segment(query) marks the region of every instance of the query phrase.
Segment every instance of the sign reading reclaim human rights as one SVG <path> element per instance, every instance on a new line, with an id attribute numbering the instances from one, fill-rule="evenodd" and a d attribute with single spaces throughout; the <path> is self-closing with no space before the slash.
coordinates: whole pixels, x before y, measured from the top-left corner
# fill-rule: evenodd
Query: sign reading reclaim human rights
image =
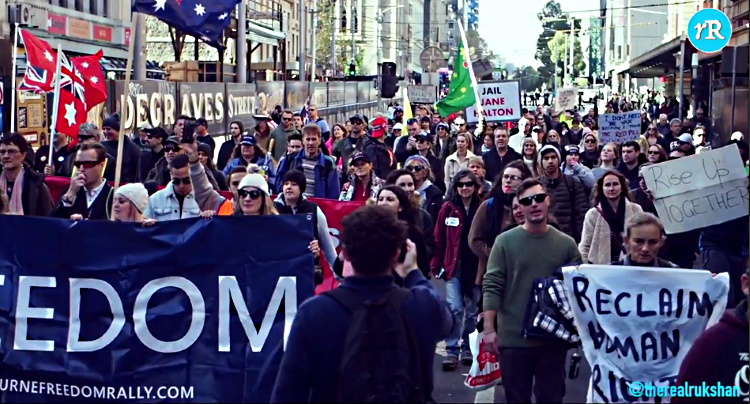
<path id="1" fill-rule="evenodd" d="M 161 222 L 147 229 L 136 223 L 0 216 L 0 356 L 0 384 L 4 383 L 3 398 L 7 402 L 79 402 L 83 401 L 208 402 L 269 402 L 297 306 L 314 294 L 313 259 L 307 247 L 312 239 L 312 222 L 304 214 L 254 217 L 229 217 Z M 230 240 L 243 239 L 242 245 L 232 245 Z"/>
<path id="2" fill-rule="evenodd" d="M 589 265 L 563 268 L 564 281 L 571 309 L 587 361 L 591 367 L 591 378 L 586 402 L 611 403 L 654 402 L 654 398 L 637 396 L 637 386 L 667 387 L 676 385 L 680 365 L 692 345 L 705 329 L 718 322 L 724 312 L 729 286 L 729 277 L 725 272 L 714 276 L 708 271 L 690 269 Z"/>
<path id="3" fill-rule="evenodd" d="M 750 207 L 748 189 L 748 181 L 737 145 L 728 146 L 686 157 L 642 168 L 642 172 L 647 185 L 654 197 L 654 204 L 668 234 L 678 233 L 722 223 L 748 215 Z"/>
<path id="4" fill-rule="evenodd" d="M 638 111 L 631 111 L 631 112 L 607 114 L 600 114 L 598 119 L 600 143 L 605 144 L 611 142 L 620 144 L 632 140 L 638 140 L 641 135 L 640 131 L 641 125 L 641 113 Z"/>
<path id="5" fill-rule="evenodd" d="M 522 116 L 522 109 L 520 88 L 519 81 L 483 81 L 478 83 L 478 88 L 481 104 L 483 108 L 485 117 L 487 122 L 499 122 L 511 120 L 519 120 Z M 473 106 L 466 109 L 467 123 L 478 123 L 477 107 Z"/>

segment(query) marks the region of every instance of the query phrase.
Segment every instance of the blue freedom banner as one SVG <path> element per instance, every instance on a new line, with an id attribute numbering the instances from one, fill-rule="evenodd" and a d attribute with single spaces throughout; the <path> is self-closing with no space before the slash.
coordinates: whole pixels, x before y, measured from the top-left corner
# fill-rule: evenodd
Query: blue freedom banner
<path id="1" fill-rule="evenodd" d="M 99 401 L 159 402 L 269 402 L 294 314 L 299 304 L 314 294 L 313 261 L 308 246 L 313 236 L 311 218 L 301 215 L 250 217 L 222 217 L 161 222 L 148 229 L 133 223 L 122 223 L 0 216 L 0 402 L 66 402 Z"/>

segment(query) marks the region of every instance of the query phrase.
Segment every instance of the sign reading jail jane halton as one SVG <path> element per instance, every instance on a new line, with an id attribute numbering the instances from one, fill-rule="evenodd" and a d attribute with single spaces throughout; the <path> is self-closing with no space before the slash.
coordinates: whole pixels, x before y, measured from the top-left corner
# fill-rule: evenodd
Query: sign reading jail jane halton
<path id="1" fill-rule="evenodd" d="M 748 189 L 748 181 L 737 145 L 731 145 L 725 147 L 691 156 L 665 162 L 643 168 L 642 175 L 654 197 L 654 204 L 667 234 L 679 233 L 722 223 L 745 216 L 750 208 Z"/>
<path id="2" fill-rule="evenodd" d="M 487 122 L 498 122 L 512 120 L 517 120 L 522 117 L 521 104 L 520 87 L 518 81 L 492 81 L 478 83 L 479 96 L 484 113 Z M 467 123 L 474 123 L 478 122 L 478 115 L 475 107 L 473 106 L 466 109 Z"/>

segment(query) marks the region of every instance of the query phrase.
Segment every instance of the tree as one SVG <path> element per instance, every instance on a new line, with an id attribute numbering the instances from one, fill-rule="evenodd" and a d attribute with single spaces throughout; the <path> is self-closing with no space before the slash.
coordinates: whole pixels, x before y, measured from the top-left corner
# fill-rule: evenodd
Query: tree
<path id="1" fill-rule="evenodd" d="M 540 13 L 537 14 L 544 30 L 539 36 L 537 42 L 536 58 L 542 65 L 537 69 L 539 74 L 548 79 L 548 83 L 555 75 L 555 62 L 551 60 L 551 52 L 548 44 L 558 31 L 570 31 L 569 16 L 567 13 L 563 13 L 560 4 L 554 0 L 549 0 L 545 5 Z M 576 33 L 580 32 L 581 23 L 581 19 L 573 19 L 574 25 L 576 29 Z"/>
<path id="2" fill-rule="evenodd" d="M 466 37 L 468 44 L 470 56 L 472 60 L 483 58 L 490 60 L 494 60 L 496 57 L 493 52 L 489 49 L 488 45 L 484 39 L 480 35 L 478 31 L 470 30 L 466 32 Z"/>
<path id="3" fill-rule="evenodd" d="M 336 2 L 332 1 L 320 2 L 318 6 L 317 26 L 316 63 L 323 66 L 327 69 L 331 69 L 331 39 L 336 21 L 335 10 Z M 336 61 L 336 72 L 347 72 L 351 61 L 351 42 L 344 37 L 345 36 L 340 34 L 335 37 Z M 363 55 L 362 48 L 356 44 L 356 51 L 355 62 L 358 74 L 361 74 L 363 66 Z"/>
<path id="4" fill-rule="evenodd" d="M 530 92 L 540 90 L 542 86 L 545 82 L 546 78 L 540 75 L 537 70 L 530 66 L 524 66 L 520 68 L 515 70 L 512 77 L 520 81 L 520 87 L 522 91 L 526 92 Z"/>
<path id="5" fill-rule="evenodd" d="M 569 71 L 570 60 L 569 62 L 570 48 L 570 34 L 562 32 L 557 32 L 549 42 L 547 45 L 550 52 L 550 60 L 555 64 L 561 67 L 561 72 L 566 72 L 560 75 L 563 76 Z M 575 40 L 574 51 L 573 77 L 579 77 L 585 70 L 585 64 L 581 45 L 579 40 L 576 36 Z M 563 66 L 563 65 L 568 57 L 567 62 L 569 66 Z"/>

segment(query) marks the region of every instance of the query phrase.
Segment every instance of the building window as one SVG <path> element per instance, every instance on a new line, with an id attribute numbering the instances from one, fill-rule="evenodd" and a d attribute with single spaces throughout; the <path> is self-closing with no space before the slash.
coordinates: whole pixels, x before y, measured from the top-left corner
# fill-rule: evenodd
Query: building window
<path id="1" fill-rule="evenodd" d="M 102 16 L 105 17 L 110 17 L 109 0 L 102 0 Z"/>
<path id="2" fill-rule="evenodd" d="M 98 0 L 89 0 L 89 13 L 94 15 L 98 15 L 99 13 L 99 8 L 98 10 L 99 3 L 98 5 Z"/>
<path id="3" fill-rule="evenodd" d="M 83 12 L 84 11 L 83 6 L 84 1 L 82 0 L 75 0 L 75 10 L 81 12 Z"/>

